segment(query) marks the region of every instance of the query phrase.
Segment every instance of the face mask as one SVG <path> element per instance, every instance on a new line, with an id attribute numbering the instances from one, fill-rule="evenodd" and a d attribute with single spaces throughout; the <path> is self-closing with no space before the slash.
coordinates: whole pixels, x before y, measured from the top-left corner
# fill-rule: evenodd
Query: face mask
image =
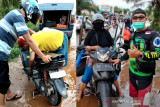
<path id="1" fill-rule="evenodd" d="M 134 29 L 139 30 L 143 29 L 144 25 L 145 25 L 144 22 L 137 22 L 133 23 L 133 25 Z"/>
<path id="2" fill-rule="evenodd" d="M 104 23 L 93 23 L 93 27 L 95 30 L 99 30 L 103 28 L 104 27 Z"/>

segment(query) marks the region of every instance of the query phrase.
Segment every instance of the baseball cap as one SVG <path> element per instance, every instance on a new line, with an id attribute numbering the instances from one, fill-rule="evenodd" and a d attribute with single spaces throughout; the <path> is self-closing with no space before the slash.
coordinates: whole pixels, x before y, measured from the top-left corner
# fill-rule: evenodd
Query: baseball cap
<path id="1" fill-rule="evenodd" d="M 21 47 L 22 47 L 25 41 L 25 40 L 22 36 L 18 38 L 18 46 Z"/>
<path id="2" fill-rule="evenodd" d="M 146 17 L 146 13 L 143 9 L 139 8 L 137 9 L 133 12 L 132 17 L 136 14 L 141 13 L 145 15 Z"/>

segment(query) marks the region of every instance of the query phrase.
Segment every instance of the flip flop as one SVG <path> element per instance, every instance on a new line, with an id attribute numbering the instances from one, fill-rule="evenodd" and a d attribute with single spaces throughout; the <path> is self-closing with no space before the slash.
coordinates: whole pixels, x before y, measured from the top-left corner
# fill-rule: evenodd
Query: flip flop
<path id="1" fill-rule="evenodd" d="M 17 94 L 15 94 L 15 96 L 10 99 L 7 99 L 6 97 L 6 101 L 10 101 L 18 99 L 22 97 L 22 96 L 17 97 Z"/>

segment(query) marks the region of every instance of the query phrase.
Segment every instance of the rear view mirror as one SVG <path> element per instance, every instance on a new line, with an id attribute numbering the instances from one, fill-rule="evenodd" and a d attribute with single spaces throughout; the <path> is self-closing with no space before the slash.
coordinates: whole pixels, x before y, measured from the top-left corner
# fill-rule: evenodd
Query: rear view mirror
<path id="1" fill-rule="evenodd" d="M 85 50 L 86 46 L 84 45 L 79 45 L 77 48 L 78 51 Z"/>

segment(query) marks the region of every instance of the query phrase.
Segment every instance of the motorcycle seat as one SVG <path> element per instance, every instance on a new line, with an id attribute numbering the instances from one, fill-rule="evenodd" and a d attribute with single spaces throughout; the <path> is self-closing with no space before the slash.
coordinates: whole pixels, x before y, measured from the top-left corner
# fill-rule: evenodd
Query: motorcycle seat
<path id="1" fill-rule="evenodd" d="M 51 69 L 55 69 L 63 67 L 63 66 L 65 62 L 64 58 L 63 60 L 64 56 L 63 54 L 49 53 L 43 53 L 46 55 L 50 55 L 52 60 L 51 62 L 46 64 L 46 63 L 43 62 L 41 58 L 36 55 L 35 59 L 35 63 L 34 66 L 38 66 L 37 65 L 44 68 Z"/>

